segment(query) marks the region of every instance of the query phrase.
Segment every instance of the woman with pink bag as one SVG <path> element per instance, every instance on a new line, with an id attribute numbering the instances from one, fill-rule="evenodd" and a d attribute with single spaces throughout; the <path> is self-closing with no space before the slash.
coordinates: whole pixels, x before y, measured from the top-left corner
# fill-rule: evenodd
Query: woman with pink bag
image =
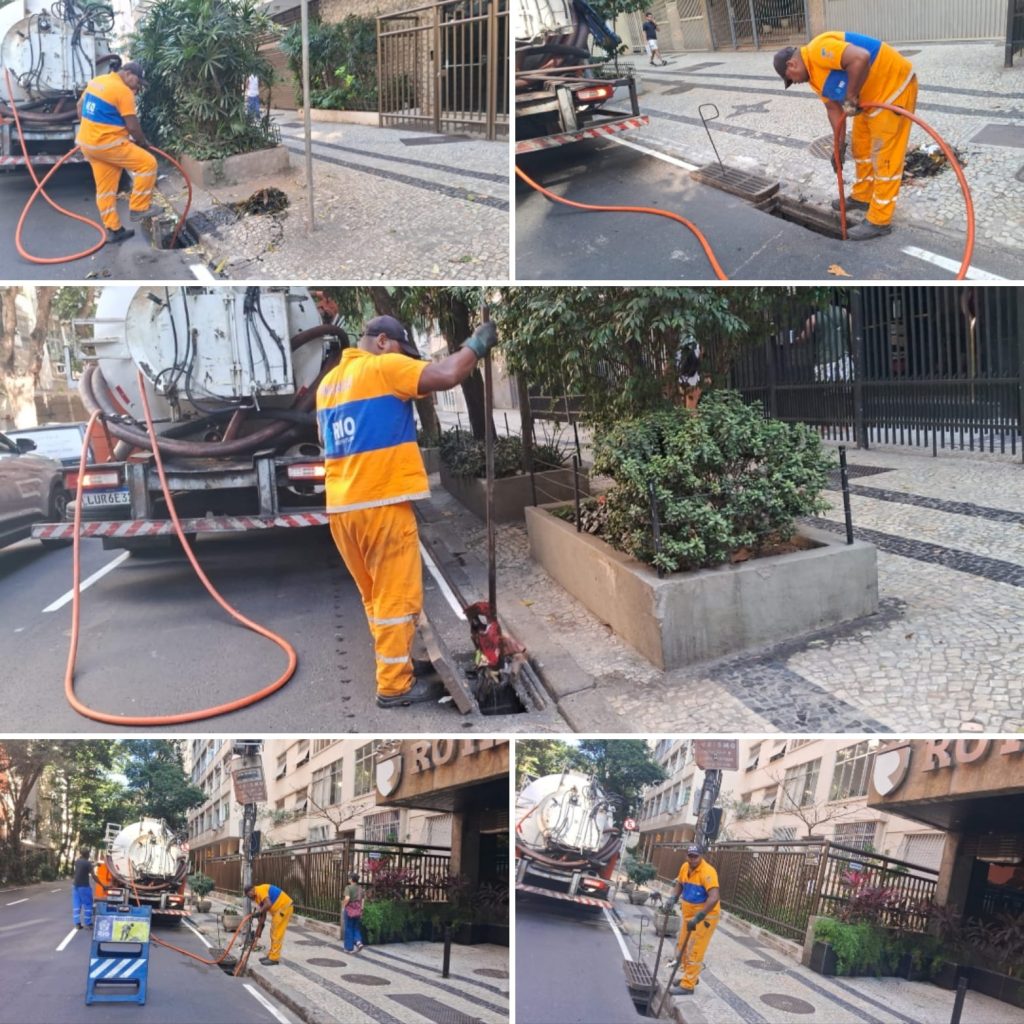
<path id="1" fill-rule="evenodd" d="M 344 948 L 346 952 L 359 953 L 363 947 L 363 938 L 361 924 L 363 905 L 363 887 L 359 885 L 357 873 L 353 872 L 349 877 L 350 884 L 345 888 L 342 906 L 342 914 L 344 922 Z"/>

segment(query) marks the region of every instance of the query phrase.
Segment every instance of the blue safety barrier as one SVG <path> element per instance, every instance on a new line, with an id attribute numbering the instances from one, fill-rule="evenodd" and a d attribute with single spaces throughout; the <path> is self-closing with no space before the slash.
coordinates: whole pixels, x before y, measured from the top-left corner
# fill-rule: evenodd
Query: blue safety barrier
<path id="1" fill-rule="evenodd" d="M 113 905 L 101 900 L 96 904 L 85 999 L 86 1004 L 97 1002 L 134 1002 L 143 1005 L 146 1001 L 150 948 L 151 908 Z"/>

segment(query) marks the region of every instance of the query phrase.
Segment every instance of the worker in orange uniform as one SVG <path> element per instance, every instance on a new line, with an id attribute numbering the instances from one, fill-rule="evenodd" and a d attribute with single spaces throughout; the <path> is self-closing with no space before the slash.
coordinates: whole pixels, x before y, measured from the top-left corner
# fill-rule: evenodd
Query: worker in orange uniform
<path id="1" fill-rule="evenodd" d="M 803 47 L 785 47 L 776 52 L 773 65 L 788 89 L 794 83 L 807 82 L 826 104 L 828 118 L 835 131 L 844 113 L 853 118 L 852 151 L 856 166 L 856 180 L 846 203 L 848 209 L 867 210 L 865 221 L 848 229 L 847 238 L 865 240 L 889 234 L 902 179 L 905 154 L 911 126 L 910 118 L 882 109 L 860 110 L 861 103 L 884 103 L 915 111 L 918 85 L 912 64 L 891 46 L 875 38 L 851 32 L 825 32 Z M 845 123 L 840 140 L 840 157 L 846 156 Z M 833 209 L 839 209 L 839 199 L 833 201 Z"/>
<path id="2" fill-rule="evenodd" d="M 151 197 L 156 183 L 157 163 L 137 117 L 135 97 L 146 81 L 142 65 L 135 61 L 128 61 L 118 71 L 98 76 L 90 81 L 78 101 L 79 130 L 76 140 L 93 171 L 96 187 L 96 200 L 109 243 L 121 242 L 135 234 L 134 230 L 123 228 L 117 210 L 117 192 L 122 168 L 133 174 L 133 186 L 129 204 L 131 220 L 140 221 L 159 213 L 159 207 L 151 207 Z"/>
<path id="3" fill-rule="evenodd" d="M 428 479 L 417 442 L 412 400 L 460 384 L 497 342 L 496 329 L 488 322 L 481 324 L 459 350 L 436 363 L 424 364 L 407 328 L 392 316 L 378 316 L 367 323 L 356 346 L 343 351 L 340 363 L 324 377 L 317 391 L 318 428 L 325 453 L 326 508 L 334 541 L 361 595 L 376 653 L 376 701 L 379 707 L 392 708 L 439 699 L 443 695 L 436 680 L 425 678 L 431 664 L 413 665 L 412 646 L 422 605 L 422 571 L 417 527 L 412 502 L 430 497 Z M 414 670 L 426 670 L 418 679 Z"/>
<path id="4" fill-rule="evenodd" d="M 672 995 L 692 995 L 698 982 L 706 950 L 719 920 L 720 912 L 720 896 L 717 872 L 703 857 L 701 847 L 695 843 L 687 846 L 686 859 L 680 869 L 668 900 L 669 908 L 681 897 L 683 922 L 677 945 L 678 950 L 686 943 L 681 976 L 676 985 L 671 986 Z"/>
<path id="5" fill-rule="evenodd" d="M 245 896 L 254 902 L 253 913 L 260 915 L 255 938 L 258 939 L 262 933 L 268 913 L 272 914 L 270 948 L 266 957 L 262 957 L 259 962 L 267 966 L 275 966 L 279 964 L 284 937 L 293 912 L 293 901 L 284 891 L 275 885 L 263 883 L 264 884 L 250 884 L 244 891 Z"/>

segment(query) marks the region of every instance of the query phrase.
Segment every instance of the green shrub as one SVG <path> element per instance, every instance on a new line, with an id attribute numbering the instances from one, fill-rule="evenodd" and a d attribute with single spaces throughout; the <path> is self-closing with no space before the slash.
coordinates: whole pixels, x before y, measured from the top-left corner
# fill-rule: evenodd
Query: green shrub
<path id="1" fill-rule="evenodd" d="M 850 976 L 876 974 L 886 968 L 886 945 L 884 933 L 867 922 L 847 923 L 830 918 L 820 918 L 815 923 L 814 937 L 818 941 L 828 943 L 836 953 L 838 974 Z"/>
<path id="2" fill-rule="evenodd" d="M 376 19 L 349 14 L 339 23 L 312 22 L 309 26 L 310 106 L 323 109 L 340 109 L 373 111 L 377 109 L 377 52 Z M 295 23 L 281 38 L 281 47 L 287 56 L 289 67 L 297 83 L 301 83 L 302 63 L 301 26 Z M 295 98 L 301 105 L 302 99 L 300 90 Z"/>
<path id="3" fill-rule="evenodd" d="M 821 497 L 832 461 L 815 432 L 805 425 L 765 420 L 756 406 L 746 405 L 737 393 L 724 391 L 707 395 L 696 412 L 678 408 L 654 412 L 613 426 L 595 442 L 594 472 L 612 477 L 615 483 L 607 495 L 606 539 L 615 547 L 668 573 L 719 565 L 742 547 L 754 550 L 772 540 L 789 538 L 795 530 L 794 518 L 823 511 L 827 506 Z M 660 553 L 655 552 L 651 516 L 650 485 L 654 487 L 660 524 Z"/>
<path id="4" fill-rule="evenodd" d="M 454 429 L 442 432 L 438 441 L 439 452 L 442 462 L 455 476 L 468 477 L 484 477 L 486 472 L 484 443 L 475 439 L 470 432 Z M 522 440 L 518 435 L 495 436 L 495 478 L 502 478 L 516 475 L 522 472 L 523 456 Z M 567 461 L 567 451 L 556 441 L 534 446 L 535 470 L 540 471 L 564 466 Z"/>
<path id="5" fill-rule="evenodd" d="M 642 886 L 656 877 L 657 871 L 655 865 L 650 862 L 633 860 L 628 865 L 626 871 L 628 879 L 638 886 Z"/>
<path id="6" fill-rule="evenodd" d="M 198 899 L 202 899 L 212 891 L 215 887 L 215 880 L 201 871 L 188 875 L 187 882 L 192 892 Z"/>

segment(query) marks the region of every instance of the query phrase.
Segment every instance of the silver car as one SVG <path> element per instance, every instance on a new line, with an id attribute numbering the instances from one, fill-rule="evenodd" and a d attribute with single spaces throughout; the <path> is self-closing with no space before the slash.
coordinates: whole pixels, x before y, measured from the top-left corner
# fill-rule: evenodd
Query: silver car
<path id="1" fill-rule="evenodd" d="M 16 441 L 0 432 L 0 546 L 8 545 L 29 536 L 33 525 L 39 522 L 56 522 L 64 519 L 67 502 L 61 463 L 54 459 L 35 453 L 36 443 L 28 438 L 21 438 Z M 63 546 L 66 541 L 43 541 L 44 546 Z"/>

